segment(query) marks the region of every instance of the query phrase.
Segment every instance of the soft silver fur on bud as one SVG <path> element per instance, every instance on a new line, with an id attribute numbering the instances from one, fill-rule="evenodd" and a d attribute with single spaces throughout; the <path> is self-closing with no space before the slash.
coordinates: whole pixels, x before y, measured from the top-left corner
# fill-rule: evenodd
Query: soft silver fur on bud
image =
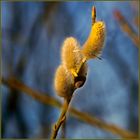
<path id="1" fill-rule="evenodd" d="M 62 63 L 65 67 L 66 68 L 70 71 L 71 71 L 73 75 L 75 75 L 74 73 L 76 72 L 83 58 L 84 57 L 82 53 L 81 54 L 80 46 L 79 42 L 73 37 L 70 37 L 66 38 L 63 44 L 61 53 Z"/>
<path id="2" fill-rule="evenodd" d="M 60 65 L 57 69 L 55 74 L 54 83 L 54 87 L 56 91 L 57 95 L 62 96 L 60 97 L 68 98 L 73 94 L 74 88 L 74 80 L 71 73 L 68 71 L 67 70 L 63 65 Z"/>

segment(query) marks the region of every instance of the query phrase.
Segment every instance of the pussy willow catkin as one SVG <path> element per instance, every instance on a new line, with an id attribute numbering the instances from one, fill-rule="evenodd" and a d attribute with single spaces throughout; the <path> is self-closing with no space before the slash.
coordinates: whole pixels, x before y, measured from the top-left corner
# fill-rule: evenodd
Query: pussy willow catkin
<path id="1" fill-rule="evenodd" d="M 87 40 L 83 46 L 82 52 L 88 61 L 89 58 L 90 59 L 95 58 L 101 54 L 102 49 L 104 45 L 105 37 L 105 23 L 101 21 L 96 21 L 98 22 L 95 22 L 92 26 L 90 34 Z"/>
<path id="2" fill-rule="evenodd" d="M 67 70 L 63 65 L 60 65 L 57 69 L 55 74 L 54 83 L 54 87 L 56 91 L 57 94 L 62 97 L 67 98 L 71 97 L 72 93 L 73 95 L 74 87 L 74 80 L 71 73 L 68 71 Z"/>
<path id="3" fill-rule="evenodd" d="M 76 77 L 78 76 L 76 72 L 81 62 L 84 57 L 82 53 L 81 54 L 80 46 L 79 42 L 73 37 L 69 37 L 65 39 L 62 47 L 61 53 L 62 63 L 65 67 L 67 69 Z M 83 68 L 85 68 L 84 66 Z"/>

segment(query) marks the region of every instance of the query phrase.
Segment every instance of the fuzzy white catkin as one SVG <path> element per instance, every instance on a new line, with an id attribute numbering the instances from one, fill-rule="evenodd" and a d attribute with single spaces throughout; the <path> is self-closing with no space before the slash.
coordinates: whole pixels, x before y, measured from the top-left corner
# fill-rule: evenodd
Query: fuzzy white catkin
<path id="1" fill-rule="evenodd" d="M 74 89 L 74 80 L 71 73 L 68 71 L 67 70 L 63 65 L 60 65 L 57 69 L 55 74 L 54 83 L 54 87 L 56 91 L 57 95 L 65 98 L 69 98 L 73 93 Z"/>
<path id="2" fill-rule="evenodd" d="M 79 42 L 73 37 L 69 37 L 65 39 L 62 47 L 61 54 L 62 63 L 66 69 L 70 70 L 68 71 L 72 71 L 76 72 L 78 68 L 84 57 L 82 53 L 81 54 L 80 46 Z"/>
<path id="3" fill-rule="evenodd" d="M 88 61 L 89 58 L 90 59 L 95 58 L 101 54 L 102 49 L 104 45 L 105 37 L 105 23 L 101 21 L 96 21 L 98 22 L 95 22 L 92 26 L 90 34 L 87 40 L 83 46 L 82 52 Z"/>

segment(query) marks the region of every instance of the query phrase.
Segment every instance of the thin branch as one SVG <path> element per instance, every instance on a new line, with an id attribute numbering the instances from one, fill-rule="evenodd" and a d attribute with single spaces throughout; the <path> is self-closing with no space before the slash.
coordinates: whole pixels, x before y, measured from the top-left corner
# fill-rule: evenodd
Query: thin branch
<path id="1" fill-rule="evenodd" d="M 32 88 L 29 87 L 22 83 L 18 80 L 13 77 L 10 78 L 6 80 L 7 79 L 2 78 L 1 83 L 2 81 L 2 84 L 9 86 L 11 88 L 16 89 L 23 92 L 28 95 L 32 97 L 36 100 L 41 102 L 45 104 L 48 104 L 52 106 L 56 106 L 60 108 L 61 107 L 61 103 L 53 98 L 48 96 L 47 95 L 46 93 L 42 93 L 32 89 Z"/>
<path id="2" fill-rule="evenodd" d="M 51 140 L 54 140 L 56 137 L 59 130 L 61 126 L 62 124 L 63 126 L 63 122 L 64 123 L 66 118 L 66 114 L 68 110 L 69 104 L 71 100 L 72 96 L 69 98 L 64 98 L 64 103 L 62 107 L 62 110 L 59 118 L 53 128 L 51 136 Z M 82 67 L 85 63 L 86 62 L 86 58 L 83 58 L 82 62 L 80 64 L 78 69 L 76 73 L 77 73 L 78 77 L 79 75 L 79 73 Z M 74 86 L 75 84 L 75 89 L 74 89 L 75 91 L 78 87 L 79 88 L 77 85 L 77 83 L 75 79 L 74 82 L 75 80 Z M 76 77 L 73 78 L 76 79 Z M 82 85 L 80 85 L 78 84 L 80 86 Z"/>
<path id="3" fill-rule="evenodd" d="M 72 116 L 88 124 L 89 124 L 94 127 L 98 127 L 99 128 L 110 132 L 119 136 L 123 138 L 138 138 L 138 135 L 134 133 L 121 128 L 115 125 L 111 124 L 109 124 L 95 117 L 89 115 L 89 114 L 82 112 L 81 112 L 74 108 L 70 107 L 69 111 L 71 116 Z M 47 105 L 50 105 L 54 107 L 61 108 L 62 104 L 57 100 L 52 97 L 50 97 L 45 93 L 39 92 L 29 87 L 17 80 L 18 79 L 12 78 L 6 79 L 2 78 L 1 83 L 11 88 L 21 91 L 23 91 L 19 93 L 23 93 L 26 94 L 30 96 L 36 100 Z"/>
<path id="4" fill-rule="evenodd" d="M 65 119 L 62 125 L 61 138 L 63 138 L 63 140 L 66 136 L 66 119 Z"/>
<path id="5" fill-rule="evenodd" d="M 58 131 L 60 127 L 64 122 L 66 118 L 66 114 L 69 106 L 69 104 L 71 100 L 72 99 L 64 99 L 64 103 L 62 109 L 61 114 L 57 122 L 54 126 L 53 132 L 52 133 L 51 140 L 55 139 L 57 135 Z"/>
<path id="6" fill-rule="evenodd" d="M 130 25 L 125 18 L 121 13 L 119 10 L 115 10 L 114 12 L 114 16 L 117 20 L 119 23 L 122 30 L 126 33 L 127 33 L 127 34 L 132 40 L 135 45 L 139 48 L 140 41 L 138 36 Z"/>
<path id="7" fill-rule="evenodd" d="M 134 133 L 121 128 L 113 124 L 109 124 L 93 116 L 90 116 L 89 114 L 82 112 L 79 111 L 73 108 L 70 108 L 70 113 L 72 113 L 71 115 L 77 118 L 78 119 L 83 121 L 93 126 L 93 127 L 97 127 L 104 130 L 111 132 L 113 134 L 115 134 L 123 138 L 138 138 L 138 135 Z"/>

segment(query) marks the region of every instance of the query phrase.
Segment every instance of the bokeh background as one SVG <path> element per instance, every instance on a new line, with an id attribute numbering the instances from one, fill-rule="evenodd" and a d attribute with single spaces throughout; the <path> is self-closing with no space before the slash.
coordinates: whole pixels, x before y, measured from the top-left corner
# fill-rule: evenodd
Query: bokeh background
<path id="1" fill-rule="evenodd" d="M 53 86 L 53 80 L 55 71 L 60 63 L 60 52 L 63 41 L 67 37 L 72 36 L 78 39 L 81 45 L 84 43 L 87 38 L 90 31 L 91 23 L 91 10 L 93 5 L 96 6 L 98 20 L 103 20 L 106 24 L 106 28 L 107 32 L 106 37 L 105 47 L 102 54 L 102 60 L 96 59 L 88 61 L 89 70 L 87 80 L 85 84 L 82 88 L 77 90 L 72 101 L 71 105 L 81 111 L 89 113 L 90 115 L 98 118 L 110 124 L 113 124 L 121 128 L 128 130 L 137 134 L 138 132 L 138 48 L 138 44 L 134 37 L 128 34 L 126 29 L 123 30 L 122 26 L 128 27 L 132 27 L 134 35 L 138 36 L 138 1 L 120 2 L 37 2 L 6 2 L 2 1 L 2 17 L 1 21 L 2 35 L 2 77 L 6 79 L 13 77 L 19 80 L 28 86 L 35 90 L 40 91 L 62 102 L 61 98 L 56 96 Z M 40 103 L 29 96 L 19 91 L 10 88 L 6 85 L 2 83 L 2 138 L 49 138 L 51 133 L 51 128 L 58 118 L 60 111 L 56 108 Z M 66 124 L 66 138 L 118 138 L 120 137 L 102 129 L 94 127 L 89 124 L 80 121 L 72 117 L 68 117 Z M 120 14 L 126 19 L 122 22 L 122 18 Z"/>

